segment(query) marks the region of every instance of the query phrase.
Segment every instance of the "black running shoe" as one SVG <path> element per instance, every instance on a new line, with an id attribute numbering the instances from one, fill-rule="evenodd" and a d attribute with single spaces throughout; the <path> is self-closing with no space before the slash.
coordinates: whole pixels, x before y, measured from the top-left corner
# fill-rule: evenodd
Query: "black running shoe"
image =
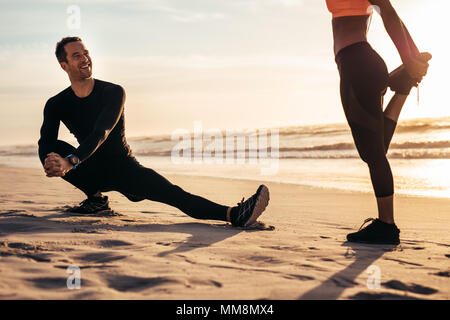
<path id="1" fill-rule="evenodd" d="M 403 64 L 389 74 L 388 86 L 393 91 L 397 93 L 405 95 L 409 95 L 410 91 L 411 91 L 412 87 L 417 87 L 420 82 L 421 82 L 422 78 L 416 79 L 412 78 L 409 74 L 405 66 Z M 420 53 L 419 59 L 426 63 L 432 58 L 432 55 L 426 52 Z"/>
<path id="2" fill-rule="evenodd" d="M 393 91 L 399 94 L 405 95 L 409 95 L 410 91 L 411 91 L 412 87 L 417 87 L 420 79 L 415 79 L 411 78 L 404 65 L 402 65 L 396 69 L 389 74 L 388 86 Z"/>
<path id="3" fill-rule="evenodd" d="M 244 197 L 241 201 L 237 206 L 232 208 L 230 214 L 230 219 L 233 226 L 237 226 L 241 227 L 248 226 L 256 222 L 257 218 L 260 216 L 267 206 L 269 201 L 269 189 L 264 185 L 260 185 L 255 194 L 245 201 L 244 202 Z"/>
<path id="4" fill-rule="evenodd" d="M 364 221 L 358 232 L 349 234 L 347 235 L 347 239 L 349 242 L 353 242 L 373 244 L 391 244 L 396 245 L 400 243 L 399 235 L 400 231 L 395 224 L 386 223 L 378 219 L 369 218 Z M 372 223 L 363 229 L 361 229 L 366 223 L 372 221 Z"/>
<path id="5" fill-rule="evenodd" d="M 109 206 L 109 201 L 107 196 L 103 196 L 101 197 L 89 197 L 83 201 L 81 202 L 79 206 L 75 206 L 67 210 L 69 212 L 75 213 L 90 214 L 105 210 L 112 210 Z"/>

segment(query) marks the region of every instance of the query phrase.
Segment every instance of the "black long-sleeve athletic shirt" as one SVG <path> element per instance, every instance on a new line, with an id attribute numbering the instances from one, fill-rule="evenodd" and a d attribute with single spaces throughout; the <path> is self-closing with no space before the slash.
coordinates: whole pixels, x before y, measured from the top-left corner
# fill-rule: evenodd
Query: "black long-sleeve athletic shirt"
<path id="1" fill-rule="evenodd" d="M 54 150 L 61 121 L 77 139 L 79 146 L 74 153 L 80 160 L 80 164 L 95 153 L 112 159 L 116 156 L 131 156 L 131 150 L 125 139 L 124 112 L 125 92 L 121 86 L 111 83 L 95 79 L 93 91 L 87 97 L 81 98 L 77 97 L 70 86 L 47 101 L 44 110 L 44 120 L 40 132 L 41 136 L 38 142 L 40 155 L 46 155 Z"/>

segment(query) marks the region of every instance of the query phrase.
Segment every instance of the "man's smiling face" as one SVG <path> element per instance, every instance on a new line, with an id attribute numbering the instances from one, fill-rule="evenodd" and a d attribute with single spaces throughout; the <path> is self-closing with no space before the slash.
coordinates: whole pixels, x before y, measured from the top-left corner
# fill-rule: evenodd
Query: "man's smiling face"
<path id="1" fill-rule="evenodd" d="M 92 75 L 92 61 L 89 55 L 89 52 L 85 46 L 82 41 L 76 41 L 65 44 L 64 48 L 67 54 L 67 62 L 61 62 L 61 65 L 66 72 L 68 73 L 70 78 L 79 80 L 84 79 L 89 79 Z"/>

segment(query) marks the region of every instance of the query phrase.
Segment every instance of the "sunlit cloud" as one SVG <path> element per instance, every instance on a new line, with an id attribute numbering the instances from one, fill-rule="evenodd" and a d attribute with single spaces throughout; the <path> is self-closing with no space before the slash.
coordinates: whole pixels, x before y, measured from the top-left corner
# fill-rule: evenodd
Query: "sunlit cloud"
<path id="1" fill-rule="evenodd" d="M 108 61 L 112 64 L 132 64 L 157 66 L 161 68 L 187 68 L 210 69 L 245 67 L 253 67 L 270 68 L 274 67 L 281 68 L 317 68 L 324 67 L 324 56 L 316 55 L 293 56 L 271 55 L 247 56 L 210 56 L 198 55 L 176 56 L 132 56 L 124 57 L 116 56 L 102 57 L 102 60 Z M 331 64 L 333 71 L 335 66 Z"/>
<path id="2" fill-rule="evenodd" d="M 256 11 L 271 8 L 277 7 L 286 8 L 300 7 L 304 5 L 304 0 L 231 0 L 226 3 L 232 6 L 250 11 Z"/>
<path id="3" fill-rule="evenodd" d="M 280 5 L 288 7 L 298 6 L 302 6 L 304 4 L 303 1 L 304 0 L 271 0 L 268 2 L 274 5 Z"/>
<path id="4" fill-rule="evenodd" d="M 183 10 L 177 9 L 173 7 L 165 6 L 156 6 L 152 9 L 167 14 L 169 18 L 179 22 L 183 22 L 187 23 L 192 22 L 197 22 L 211 20 L 223 19 L 226 17 L 224 13 L 211 12 L 213 13 L 205 12 L 199 12 Z"/>

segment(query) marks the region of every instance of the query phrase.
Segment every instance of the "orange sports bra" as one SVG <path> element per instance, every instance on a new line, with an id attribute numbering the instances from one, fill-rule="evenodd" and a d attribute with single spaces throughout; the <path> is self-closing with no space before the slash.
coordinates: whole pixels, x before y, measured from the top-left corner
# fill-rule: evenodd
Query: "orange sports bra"
<path id="1" fill-rule="evenodd" d="M 372 14 L 371 3 L 367 0 L 326 0 L 326 2 L 328 9 L 332 14 L 332 17 L 335 18 L 346 16 L 370 15 Z"/>

